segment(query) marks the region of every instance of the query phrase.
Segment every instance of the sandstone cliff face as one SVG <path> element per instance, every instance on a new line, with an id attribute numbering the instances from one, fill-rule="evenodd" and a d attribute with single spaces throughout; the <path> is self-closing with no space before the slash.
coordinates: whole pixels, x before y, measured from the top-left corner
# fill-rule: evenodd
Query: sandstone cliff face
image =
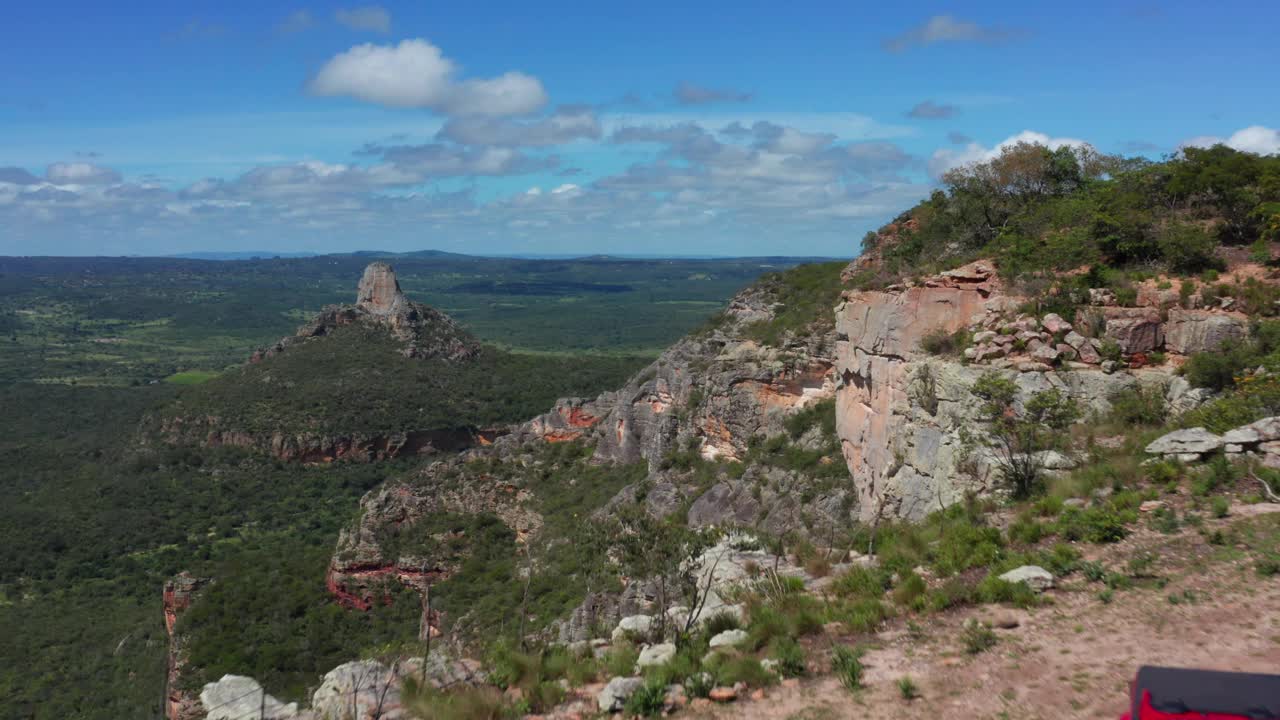
<path id="1" fill-rule="evenodd" d="M 1128 308 L 1105 304 L 1115 300 L 1096 293 L 1093 305 L 1080 310 L 1075 326 L 1096 337 L 1081 335 L 1071 323 L 1056 316 L 1033 318 L 1017 312 L 1024 299 L 1006 293 L 989 263 L 978 262 L 911 285 L 892 286 L 882 291 L 847 291 L 837 309 L 837 427 L 864 522 L 881 515 L 915 520 L 961 499 L 967 493 L 997 490 L 993 459 L 963 436 L 979 431 L 975 400 L 968 390 L 983 372 L 995 370 L 1015 380 L 1022 398 L 1055 387 L 1075 398 L 1087 412 L 1106 413 L 1116 392 L 1138 385 L 1161 387 L 1173 411 L 1189 409 L 1206 397 L 1172 372 L 1179 361 L 1175 356 L 1159 367 L 1145 367 L 1150 352 L 1189 353 L 1216 348 L 1228 339 L 1242 337 L 1247 325 L 1242 316 L 1222 310 L 1164 310 L 1153 306 Z M 921 341 L 931 333 L 971 332 L 975 345 L 965 351 L 965 360 L 933 356 L 920 349 Z M 1124 356 L 1121 360 L 1103 358 L 1099 351 L 1110 340 Z"/>

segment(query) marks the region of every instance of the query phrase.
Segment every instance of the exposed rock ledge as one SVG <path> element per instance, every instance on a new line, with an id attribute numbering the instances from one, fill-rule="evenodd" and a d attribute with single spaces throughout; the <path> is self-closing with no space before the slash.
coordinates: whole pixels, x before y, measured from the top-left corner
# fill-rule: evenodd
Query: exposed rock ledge
<path id="1" fill-rule="evenodd" d="M 995 327 L 1016 317 L 1024 299 L 1006 293 L 990 263 L 979 261 L 910 286 L 895 286 L 886 290 L 847 291 L 836 311 L 837 430 L 859 500 L 859 513 L 864 522 L 878 516 L 918 519 L 971 493 L 995 490 L 996 474 L 990 458 L 980 450 L 966 453 L 961 432 L 974 430 L 977 408 L 969 389 L 983 372 L 999 371 L 1017 382 L 1021 397 L 1056 387 L 1075 398 L 1087 410 L 1107 412 L 1113 394 L 1138 384 L 1160 386 L 1173 409 L 1191 407 L 1203 398 L 1165 368 L 1122 369 L 1117 362 L 1103 371 L 1102 366 L 1056 358 L 1059 368 L 1029 356 L 1022 361 L 1001 357 L 999 364 L 980 365 L 929 355 L 920 349 L 921 340 L 932 332 Z M 1132 329 L 1122 322 L 1109 329 L 1119 332 Z M 1058 335 L 1071 328 L 1064 321 Z"/>

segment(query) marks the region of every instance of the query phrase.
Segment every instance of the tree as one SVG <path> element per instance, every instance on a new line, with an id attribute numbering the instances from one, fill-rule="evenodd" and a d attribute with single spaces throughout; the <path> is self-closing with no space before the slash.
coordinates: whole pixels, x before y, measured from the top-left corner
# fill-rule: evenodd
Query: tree
<path id="1" fill-rule="evenodd" d="M 1056 446 L 1061 435 L 1079 416 L 1079 410 L 1074 400 L 1057 389 L 1035 392 L 1019 410 L 1017 403 L 1018 387 L 1013 381 L 995 372 L 988 372 L 978 378 L 970 392 L 981 401 L 980 413 L 987 426 L 987 442 L 994 452 L 995 463 L 1002 477 L 1011 487 L 1016 497 L 1026 498 L 1038 489 L 1043 471 L 1043 452 Z"/>
<path id="2" fill-rule="evenodd" d="M 635 580 L 652 580 L 657 583 L 658 634 L 665 634 L 668 609 L 673 606 L 675 599 L 688 599 L 695 610 L 699 600 L 699 568 L 690 561 L 711 545 L 711 536 L 705 531 L 694 530 L 672 521 L 656 518 L 649 514 L 641 502 L 618 510 L 614 518 L 614 530 L 615 546 L 622 569 Z"/>

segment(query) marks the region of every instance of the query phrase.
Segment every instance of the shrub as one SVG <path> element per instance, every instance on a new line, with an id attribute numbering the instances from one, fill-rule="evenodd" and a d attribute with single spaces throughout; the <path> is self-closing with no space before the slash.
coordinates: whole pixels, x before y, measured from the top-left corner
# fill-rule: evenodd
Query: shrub
<path id="1" fill-rule="evenodd" d="M 1256 571 L 1259 576 L 1268 578 L 1280 575 L 1280 554 L 1271 553 L 1258 558 L 1255 564 Z"/>
<path id="2" fill-rule="evenodd" d="M 1112 419 L 1126 425 L 1146 425 L 1151 426 L 1160 425 L 1165 422 L 1167 414 L 1164 395 L 1158 387 L 1139 387 L 1122 390 L 1110 399 Z"/>
<path id="3" fill-rule="evenodd" d="M 970 345 L 972 335 L 964 329 L 949 333 L 940 328 L 931 331 L 920 339 L 920 349 L 929 355 L 942 356 L 958 356 Z"/>
<path id="4" fill-rule="evenodd" d="M 621 642 L 611 647 L 604 659 L 604 667 L 610 676 L 630 676 L 634 669 L 639 653 L 635 647 L 629 643 Z"/>
<path id="5" fill-rule="evenodd" d="M 919 697 L 919 689 L 913 680 L 908 676 L 902 676 L 897 682 L 898 689 L 903 699 L 910 701 Z"/>
<path id="6" fill-rule="evenodd" d="M 927 588 L 925 581 L 915 572 L 909 572 L 894 589 L 893 594 L 894 600 L 901 605 L 910 605 L 926 594 Z"/>
<path id="7" fill-rule="evenodd" d="M 1136 514 L 1131 511 L 1121 511 L 1109 506 L 1084 509 L 1072 508 L 1065 509 L 1058 521 L 1058 532 L 1065 539 L 1071 541 L 1083 540 L 1094 543 L 1106 543 L 1117 542 L 1125 538 L 1129 531 L 1126 525 L 1136 519 Z"/>
<path id="8" fill-rule="evenodd" d="M 1092 582 L 1100 582 L 1106 577 L 1106 569 L 1101 563 L 1094 561 L 1087 561 L 1080 563 L 1079 567 L 1082 574 L 1085 578 Z"/>
<path id="9" fill-rule="evenodd" d="M 1060 542 L 1055 544 L 1050 552 L 1043 558 L 1042 562 L 1046 569 L 1058 576 L 1067 575 L 1077 570 L 1081 555 L 1079 551 L 1070 545 Z"/>
<path id="10" fill-rule="evenodd" d="M 666 682 L 650 680 L 632 693 L 627 699 L 624 707 L 625 713 L 629 716 L 653 717 L 658 715 L 663 711 L 665 703 L 666 687 Z"/>
<path id="11" fill-rule="evenodd" d="M 1113 338 L 1107 337 L 1102 340 L 1098 349 L 1099 353 L 1103 360 L 1118 362 L 1123 361 L 1123 352 L 1118 343 Z"/>
<path id="12" fill-rule="evenodd" d="M 988 650 L 997 644 L 998 639 L 995 633 L 988 624 L 982 623 L 976 620 L 969 620 L 962 629 L 961 642 L 966 653 L 973 655 L 979 654 Z"/>
<path id="13" fill-rule="evenodd" d="M 854 567 L 835 579 L 831 586 L 832 592 L 840 597 L 871 597 L 880 598 L 889 587 L 889 574 L 881 570 L 861 567 Z"/>
<path id="14" fill-rule="evenodd" d="M 771 673 L 765 670 L 756 658 L 749 656 L 742 656 L 724 659 L 716 668 L 715 672 L 718 685 L 725 686 L 732 686 L 739 682 L 743 682 L 750 687 L 764 687 L 774 682 L 775 676 Z"/>
<path id="15" fill-rule="evenodd" d="M 1025 583 L 1012 583 L 1002 580 L 993 573 L 987 575 L 976 587 L 975 595 L 977 600 L 984 603 L 1007 603 L 1022 607 L 1031 607 L 1037 604 L 1039 600 L 1035 592 Z"/>
<path id="16" fill-rule="evenodd" d="M 857 598 L 852 600 L 834 603 L 829 607 L 828 614 L 831 620 L 844 623 L 851 632 L 868 632 L 876 629 L 888 614 L 888 610 L 878 598 Z"/>
<path id="17" fill-rule="evenodd" d="M 429 685 L 421 686 L 415 678 L 410 677 L 405 680 L 405 705 L 415 717 L 432 718 L 436 720 L 505 720 L 511 716 L 501 694 L 492 688 L 463 685 L 444 690 L 439 690 Z"/>
<path id="18" fill-rule="evenodd" d="M 1102 589 L 1098 594 L 1098 598 L 1102 603 L 1107 604 L 1111 603 L 1114 597 L 1114 590 L 1110 588 Z"/>
<path id="19" fill-rule="evenodd" d="M 1027 514 L 1022 514 L 1011 524 L 1008 530 L 1009 539 L 1014 542 L 1029 545 L 1033 545 L 1039 542 L 1046 534 L 1044 525 Z"/>
<path id="20" fill-rule="evenodd" d="M 863 668 L 861 661 L 861 651 L 847 646 L 840 645 L 833 648 L 832 663 L 832 670 L 844 687 L 851 692 L 858 690 L 862 686 Z"/>
<path id="21" fill-rule="evenodd" d="M 807 673 L 804 651 L 800 644 L 791 638 L 782 638 L 774 641 L 770 655 L 776 662 L 777 672 L 784 677 L 801 677 Z"/>
<path id="22" fill-rule="evenodd" d="M 715 686 L 715 678 L 710 672 L 696 672 L 686 678 L 683 684 L 686 694 L 691 698 L 703 698 L 707 697 Z"/>
<path id="23" fill-rule="evenodd" d="M 738 629 L 741 627 L 741 623 L 737 615 L 726 611 L 720 611 L 706 618 L 703 622 L 703 631 L 708 637 L 712 637 L 724 631 Z"/>
<path id="24" fill-rule="evenodd" d="M 1229 513 L 1230 502 L 1227 498 L 1221 496 L 1217 496 L 1212 499 L 1211 504 L 1212 513 L 1215 518 L 1225 518 Z"/>
<path id="25" fill-rule="evenodd" d="M 1247 346 L 1237 343 L 1226 343 L 1218 351 L 1193 354 L 1184 366 L 1185 377 L 1192 386 L 1206 388 L 1217 391 L 1221 391 L 1234 386 L 1235 378 L 1241 371 L 1254 365 L 1259 360 Z"/>

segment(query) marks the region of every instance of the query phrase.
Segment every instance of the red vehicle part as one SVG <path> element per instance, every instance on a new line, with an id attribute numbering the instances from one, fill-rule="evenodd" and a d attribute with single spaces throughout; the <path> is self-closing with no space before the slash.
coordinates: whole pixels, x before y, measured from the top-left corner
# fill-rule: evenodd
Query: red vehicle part
<path id="1" fill-rule="evenodd" d="M 1145 666 L 1140 668 L 1132 684 L 1130 712 L 1122 716 L 1121 720 L 1280 720 L 1280 675 L 1273 675 Z"/>

